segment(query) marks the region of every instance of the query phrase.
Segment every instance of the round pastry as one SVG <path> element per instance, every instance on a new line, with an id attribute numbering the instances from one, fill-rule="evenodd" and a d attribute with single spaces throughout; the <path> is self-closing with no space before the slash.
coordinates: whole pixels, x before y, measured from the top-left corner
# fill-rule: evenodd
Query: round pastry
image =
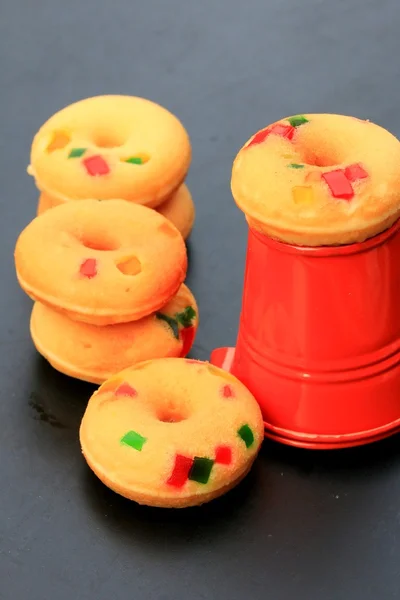
<path id="1" fill-rule="evenodd" d="M 256 133 L 239 152 L 233 164 L 231 187 L 236 203 L 245 213 L 251 226 L 262 233 L 288 243 L 309 246 L 336 245 L 360 242 L 383 231 L 395 222 L 400 214 L 400 142 L 390 133 L 377 125 L 351 117 L 331 114 L 307 114 L 286 118 Z"/>
<path id="2" fill-rule="evenodd" d="M 17 275 L 20 285 L 30 297 L 67 314 L 72 318 L 94 324 L 103 325 L 136 320 L 159 310 L 177 291 L 186 276 L 187 259 L 184 241 L 177 229 L 166 219 L 154 210 L 122 200 L 112 200 L 105 202 L 94 200 L 82 200 L 61 205 L 34 219 L 19 236 L 15 251 L 15 259 Z"/>
<path id="3" fill-rule="evenodd" d="M 195 208 L 190 191 L 186 185 L 182 184 L 175 194 L 174 194 L 161 205 L 157 209 L 159 213 L 172 222 L 179 231 L 184 239 L 188 238 L 192 229 L 195 217 Z"/>
<path id="4" fill-rule="evenodd" d="M 198 311 L 195 299 L 189 289 L 183 283 L 177 294 L 158 312 L 137 321 L 105 326 L 98 326 L 72 320 L 63 314 L 38 302 L 34 304 L 30 325 L 32 339 L 37 349 L 50 363 L 57 370 L 72 377 L 99 384 L 118 372 L 141 361 L 156 358 L 186 356 L 192 346 L 198 326 Z"/>
<path id="5" fill-rule="evenodd" d="M 31 152 L 31 163 L 27 171 L 35 178 L 38 189 L 60 200 L 91 198 L 102 199 L 120 198 L 153 207 L 163 202 L 183 181 L 190 165 L 191 149 L 187 133 L 180 121 L 166 109 L 148 100 L 137 97 L 109 95 L 85 99 L 70 105 L 56 113 L 40 128 L 33 141 Z"/>
<path id="6" fill-rule="evenodd" d="M 55 198 L 44 192 L 40 192 L 37 210 L 37 216 L 41 215 L 48 210 L 66 202 Z"/>
<path id="7" fill-rule="evenodd" d="M 183 183 L 170 197 L 157 207 L 157 211 L 171 221 L 181 234 L 184 239 L 188 237 L 192 228 L 195 216 L 195 209 L 191 194 L 187 186 Z M 65 202 L 53 197 L 46 193 L 42 192 L 39 198 L 38 208 L 37 212 L 38 216 L 47 210 Z"/>
<path id="8" fill-rule="evenodd" d="M 143 362 L 114 376 L 102 385 L 89 401 L 80 429 L 80 439 L 83 453 L 90 467 L 103 483 L 116 492 L 138 503 L 162 507 L 183 507 L 201 504 L 223 494 L 239 482 L 248 472 L 256 456 L 263 438 L 263 422 L 259 406 L 249 391 L 233 376 L 207 363 L 176 358 L 168 358 Z"/>

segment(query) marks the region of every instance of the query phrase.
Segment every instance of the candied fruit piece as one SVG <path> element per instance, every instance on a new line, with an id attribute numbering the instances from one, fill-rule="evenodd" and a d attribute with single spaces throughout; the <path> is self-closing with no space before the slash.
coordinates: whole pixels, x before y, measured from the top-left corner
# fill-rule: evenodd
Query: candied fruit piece
<path id="1" fill-rule="evenodd" d="M 292 188 L 292 194 L 294 203 L 298 205 L 303 205 L 307 206 L 312 205 L 314 198 L 313 190 L 311 186 L 296 186 Z"/>

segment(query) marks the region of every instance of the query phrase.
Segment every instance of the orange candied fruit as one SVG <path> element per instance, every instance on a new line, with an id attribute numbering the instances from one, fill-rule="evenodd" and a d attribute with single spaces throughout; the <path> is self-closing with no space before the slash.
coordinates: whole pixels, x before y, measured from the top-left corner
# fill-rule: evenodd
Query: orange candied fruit
<path id="1" fill-rule="evenodd" d="M 54 131 L 50 142 L 47 147 L 47 152 L 51 153 L 56 150 L 63 149 L 69 143 L 71 139 L 69 134 L 64 131 Z"/>

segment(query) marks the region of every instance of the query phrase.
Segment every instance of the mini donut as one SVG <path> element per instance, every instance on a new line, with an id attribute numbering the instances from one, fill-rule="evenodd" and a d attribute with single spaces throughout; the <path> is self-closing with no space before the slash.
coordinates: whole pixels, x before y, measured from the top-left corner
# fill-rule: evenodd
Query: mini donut
<path id="1" fill-rule="evenodd" d="M 65 202 L 55 198 L 44 192 L 40 192 L 39 199 L 37 209 L 37 216 L 41 215 L 48 210 L 60 205 L 65 204 Z"/>
<path id="2" fill-rule="evenodd" d="M 180 187 L 174 195 L 173 195 L 157 208 L 158 212 L 174 224 L 174 226 L 178 229 L 185 240 L 188 238 L 191 232 L 195 218 L 195 206 L 190 192 L 186 184 L 180 185 Z"/>
<path id="3" fill-rule="evenodd" d="M 263 421 L 260 409 L 255 399 L 242 383 L 228 373 L 206 363 L 176 358 L 166 358 L 140 363 L 114 376 L 102 385 L 90 399 L 80 427 L 80 442 L 85 459 L 90 467 L 103 483 L 116 492 L 141 504 L 163 507 L 179 508 L 201 504 L 225 493 L 239 482 L 248 472 L 259 450 L 263 437 Z"/>
<path id="4" fill-rule="evenodd" d="M 155 358 L 185 356 L 190 350 L 194 341 L 198 325 L 198 311 L 195 299 L 189 289 L 183 283 L 177 294 L 158 312 L 137 321 L 105 326 L 98 326 L 72 320 L 63 314 L 38 302 L 34 304 L 30 325 L 31 335 L 37 351 L 45 357 L 54 368 L 67 375 L 92 383 L 100 384 L 117 372 L 144 360 Z"/>
<path id="5" fill-rule="evenodd" d="M 192 229 L 195 217 L 195 208 L 190 191 L 186 185 L 182 184 L 170 197 L 157 207 L 157 211 L 171 221 L 181 234 L 184 239 L 187 239 Z M 51 208 L 65 203 L 43 192 L 40 194 L 37 212 L 38 216 Z"/>
<path id="6" fill-rule="evenodd" d="M 400 143 L 391 133 L 377 125 L 351 117 L 332 114 L 306 114 L 286 118 L 256 133 L 239 152 L 233 164 L 231 187 L 236 203 L 245 213 L 251 227 L 269 236 L 291 244 L 310 246 L 337 245 L 361 242 L 381 232 L 392 225 L 400 215 Z"/>
<path id="7" fill-rule="evenodd" d="M 94 200 L 82 200 L 61 205 L 34 219 L 22 232 L 16 244 L 15 257 L 17 275 L 20 285 L 30 297 L 63 312 L 72 318 L 97 325 L 104 325 L 136 320 L 159 310 L 177 291 L 186 276 L 187 262 L 186 249 L 182 236 L 170 222 L 154 210 L 121 200 L 112 200 L 105 202 Z"/>
<path id="8" fill-rule="evenodd" d="M 34 138 L 31 150 L 31 163 L 27 170 L 35 179 L 37 187 L 42 191 L 60 200 L 93 198 L 102 199 L 120 198 L 152 207 L 159 205 L 183 182 L 191 162 L 191 148 L 188 135 L 180 121 L 166 109 L 144 98 L 115 95 L 88 98 L 69 105 L 52 116 L 40 129 Z"/>

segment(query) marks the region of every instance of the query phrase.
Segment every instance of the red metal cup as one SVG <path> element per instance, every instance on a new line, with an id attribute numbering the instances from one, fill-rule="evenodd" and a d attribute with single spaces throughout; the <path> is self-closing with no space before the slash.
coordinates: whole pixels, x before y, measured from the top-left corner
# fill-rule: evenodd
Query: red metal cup
<path id="1" fill-rule="evenodd" d="M 360 445 L 386 437 L 400 430 L 400 220 L 388 230 L 362 243 L 335 247 L 299 247 L 279 242 L 250 229 L 248 243 L 242 310 L 236 349 L 218 349 L 213 352 L 211 362 L 230 371 L 244 383 L 257 399 L 263 412 L 266 436 L 291 445 L 310 448 L 336 448 Z"/>

